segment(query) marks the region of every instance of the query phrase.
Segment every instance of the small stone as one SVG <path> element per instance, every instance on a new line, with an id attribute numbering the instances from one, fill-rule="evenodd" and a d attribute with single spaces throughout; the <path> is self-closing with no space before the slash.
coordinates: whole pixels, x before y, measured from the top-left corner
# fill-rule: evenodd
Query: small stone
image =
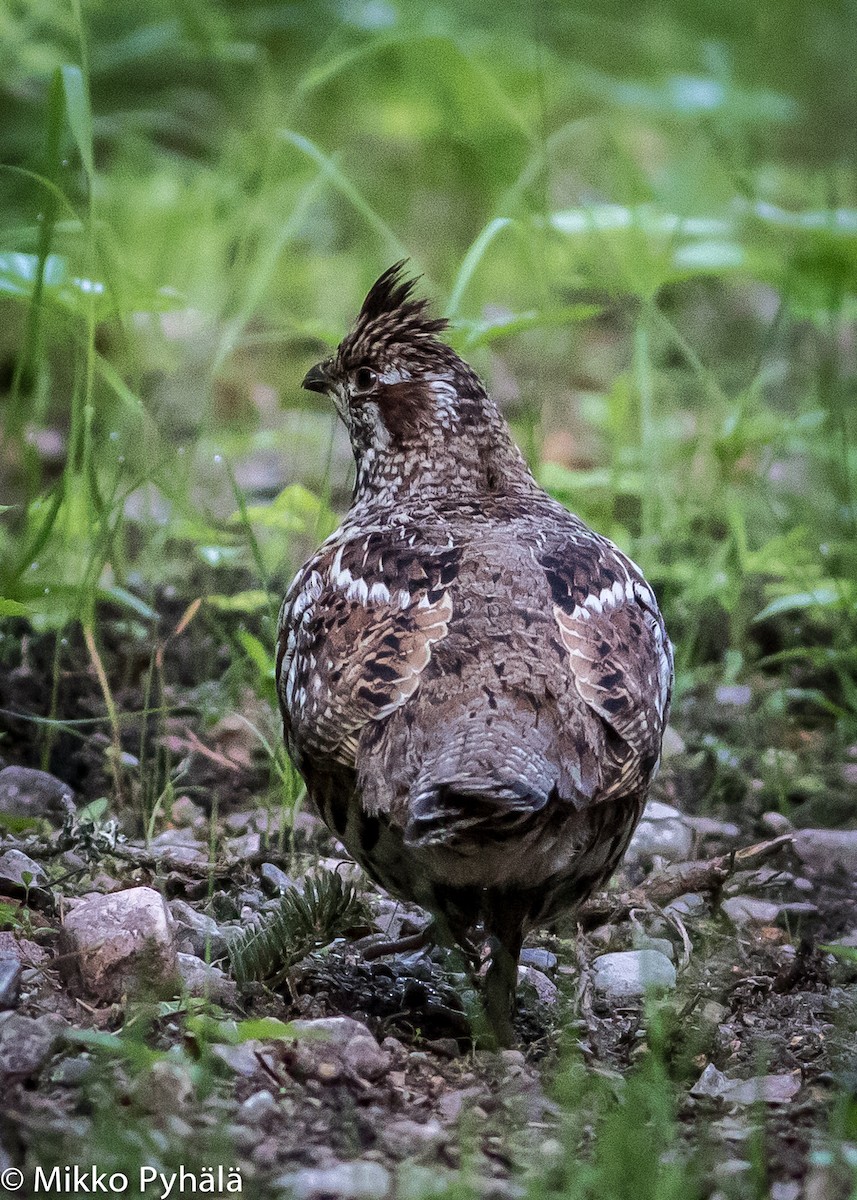
<path id="1" fill-rule="evenodd" d="M 730 1159 L 714 1165 L 714 1173 L 717 1178 L 722 1179 L 729 1179 L 745 1175 L 752 1170 L 752 1165 L 749 1161 L 740 1159 Z"/>
<path id="2" fill-rule="evenodd" d="M 639 950 L 608 953 L 593 960 L 594 976 L 593 982 L 595 991 L 609 999 L 628 999 L 641 997 L 650 989 L 656 990 L 673 989 L 676 985 L 676 971 L 674 965 L 663 954 L 649 950 Z"/>
<path id="3" fill-rule="evenodd" d="M 215 1002 L 233 1006 L 238 1004 L 238 993 L 236 984 L 219 968 L 208 964 L 198 957 L 178 952 L 176 956 L 176 964 L 183 990 L 191 996 L 208 998 Z"/>
<path id="4" fill-rule="evenodd" d="M 775 903 L 758 899 L 754 897 L 739 895 L 723 901 L 721 905 L 721 910 L 736 926 L 741 927 L 749 925 L 769 925 L 774 923 L 779 915 L 781 906 Z"/>
<path id="5" fill-rule="evenodd" d="M 253 1039 L 235 1045 L 216 1043 L 211 1046 L 211 1053 L 237 1075 L 248 1077 L 255 1075 L 260 1069 L 259 1057 L 265 1049 L 264 1043 L 259 1040 Z M 275 1066 L 271 1061 L 270 1066 L 273 1071 Z"/>
<path id="6" fill-rule="evenodd" d="M 761 1102 L 772 1104 L 788 1103 L 800 1089 L 800 1079 L 788 1074 L 762 1076 L 747 1080 L 730 1079 L 712 1064 L 708 1064 L 700 1077 L 690 1090 L 690 1095 L 695 1098 L 709 1097 L 740 1106 L 747 1106 Z"/>
<path id="7" fill-rule="evenodd" d="M 20 959 L 12 957 L 0 957 L 0 1011 L 12 1010 L 16 1008 L 19 1003 L 21 978 L 23 969 Z"/>
<path id="8" fill-rule="evenodd" d="M 59 1085 L 71 1087 L 79 1086 L 91 1072 L 93 1064 L 91 1059 L 81 1056 L 62 1058 L 50 1072 L 50 1081 Z"/>
<path id="9" fill-rule="evenodd" d="M 722 706 L 741 707 L 746 707 L 751 703 L 752 694 L 750 685 L 720 685 L 715 690 L 715 698 L 717 703 Z"/>
<path id="10" fill-rule="evenodd" d="M 841 777 L 843 782 L 850 786 L 857 786 L 857 762 L 851 762 L 841 765 Z"/>
<path id="11" fill-rule="evenodd" d="M 550 951 L 540 948 L 525 948 L 520 952 L 519 963 L 524 966 L 529 966 L 548 974 L 553 973 L 557 967 L 557 956 Z"/>
<path id="12" fill-rule="evenodd" d="M 242 1123 L 252 1125 L 262 1122 L 266 1117 L 278 1112 L 279 1107 L 275 1098 L 270 1091 L 263 1089 L 254 1093 L 241 1104 L 237 1116 L 237 1120 Z"/>
<path id="13" fill-rule="evenodd" d="M 208 848 L 207 844 L 196 838 L 190 829 L 168 829 L 163 831 L 151 840 L 150 849 L 157 854 L 168 852 L 169 859 L 175 864 L 198 862 L 205 862 L 208 858 Z"/>
<path id="14" fill-rule="evenodd" d="M 0 855 L 0 892 L 7 894 L 25 894 L 28 889 L 37 888 L 47 883 L 47 877 L 43 868 L 24 853 L 16 849 L 11 849 Z M 29 876 L 28 882 L 24 878 L 25 874 Z"/>
<path id="15" fill-rule="evenodd" d="M 391 1195 L 393 1181 L 390 1172 L 379 1163 L 355 1161 L 324 1168 L 307 1168 L 283 1175 L 274 1180 L 273 1188 L 281 1190 L 292 1200 L 385 1200 Z"/>
<path id="16" fill-rule="evenodd" d="M 762 814 L 761 823 L 766 830 L 778 836 L 791 832 L 793 828 L 792 822 L 783 814 L 775 811 L 769 811 Z"/>
<path id="17" fill-rule="evenodd" d="M 737 840 L 741 835 L 740 827 L 736 823 L 719 821 L 709 817 L 699 816 L 684 816 L 685 823 L 701 838 L 718 838 L 726 840 Z"/>
<path id="18" fill-rule="evenodd" d="M 709 1097 L 720 1098 L 725 1094 L 729 1084 L 728 1077 L 710 1062 L 704 1069 L 700 1077 L 689 1091 L 690 1096 L 697 1098 Z"/>
<path id="19" fill-rule="evenodd" d="M 646 950 L 655 951 L 667 957 L 670 961 L 674 961 L 675 957 L 675 950 L 671 941 L 667 938 L 653 937 L 641 932 L 635 932 L 633 939 L 633 946 L 635 950 Z"/>
<path id="20" fill-rule="evenodd" d="M 705 898 L 700 893 L 684 893 L 664 907 L 664 913 L 682 918 L 690 918 L 702 916 L 708 910 Z"/>
<path id="21" fill-rule="evenodd" d="M 136 1090 L 138 1099 L 148 1112 L 158 1114 L 178 1114 L 186 1110 L 194 1095 L 194 1087 L 190 1074 L 181 1064 L 164 1059 L 158 1059 L 153 1063 L 148 1072 L 139 1078 Z"/>
<path id="22" fill-rule="evenodd" d="M 176 924 L 176 938 L 179 943 L 189 942 L 190 952 L 201 958 L 209 957 L 213 962 L 225 957 L 227 953 L 227 939 L 215 920 L 206 914 L 195 909 L 185 901 L 175 898 L 169 905 L 171 914 Z"/>
<path id="23" fill-rule="evenodd" d="M 424 1156 L 434 1154 L 445 1137 L 443 1127 L 437 1119 L 420 1122 L 403 1117 L 393 1119 L 383 1130 L 382 1139 L 385 1150 L 395 1159 L 418 1159 Z"/>
<path id="24" fill-rule="evenodd" d="M 206 821 L 205 812 L 187 796 L 179 796 L 173 804 L 170 811 L 170 816 L 173 824 L 180 828 L 188 828 L 196 826 L 200 820 Z"/>
<path id="25" fill-rule="evenodd" d="M 770 1196 L 772 1200 L 799 1200 L 801 1189 L 801 1184 L 795 1180 L 783 1181 L 772 1183 Z"/>
<path id="26" fill-rule="evenodd" d="M 557 986 L 542 972 L 530 966 L 518 966 L 518 981 L 519 985 L 529 986 L 533 988 L 540 1003 L 551 1005 L 557 1003 L 558 993 Z"/>
<path id="27" fill-rule="evenodd" d="M 174 993 L 177 967 L 173 938 L 174 924 L 162 895 L 150 888 L 138 887 L 104 896 L 90 894 L 77 901 L 65 917 L 60 938 L 60 962 L 66 975 L 72 977 L 87 994 L 101 1001 L 118 1000 L 129 986 L 148 993 Z"/>
<path id="28" fill-rule="evenodd" d="M 750 1105 L 762 1102 L 769 1104 L 785 1104 L 795 1097 L 801 1088 L 800 1079 L 790 1074 L 780 1074 L 778 1075 L 766 1075 L 743 1081 L 735 1081 L 726 1098 L 729 1102 L 741 1105 Z"/>
<path id="29" fill-rule="evenodd" d="M 261 845 L 261 836 L 258 832 L 251 830 L 238 837 L 227 839 L 226 848 L 229 855 L 234 859 L 242 860 L 258 853 Z"/>
<path id="30" fill-rule="evenodd" d="M 795 833 L 793 845 L 797 855 L 805 865 L 821 873 L 829 874 L 841 870 L 853 876 L 857 874 L 857 830 L 802 829 Z"/>
<path id="31" fill-rule="evenodd" d="M 717 1027 L 725 1022 L 729 1014 L 729 1009 L 725 1006 L 715 1001 L 709 1000 L 702 1007 L 699 1014 L 702 1021 L 709 1026 Z"/>
<path id="32" fill-rule="evenodd" d="M 364 1079 L 376 1080 L 390 1069 L 390 1057 L 378 1044 L 375 1038 L 366 1026 L 349 1017 L 339 1016 L 310 1020 L 297 1020 L 292 1023 L 297 1036 L 295 1044 L 295 1065 L 299 1073 L 320 1078 L 319 1072 L 330 1080 L 340 1074 L 332 1075 L 331 1068 L 344 1068 Z"/>
<path id="33" fill-rule="evenodd" d="M 267 862 L 262 864 L 260 871 L 261 884 L 264 891 L 271 896 L 281 895 L 293 886 L 293 882 L 287 874 L 274 864 Z"/>
<path id="34" fill-rule="evenodd" d="M 650 801 L 646 806 L 641 820 L 630 842 L 625 861 L 631 864 L 649 862 L 657 855 L 671 862 L 687 861 L 691 857 L 693 846 L 693 832 L 684 821 L 682 814 L 672 806 L 656 801 Z"/>
<path id="35" fill-rule="evenodd" d="M 61 824 L 67 813 L 74 811 L 74 792 L 67 784 L 46 772 L 20 766 L 9 766 L 0 771 L 0 821 L 4 815 L 31 818 L 46 818 L 57 824 Z"/>
<path id="36" fill-rule="evenodd" d="M 63 1021 L 51 1014 L 46 1014 L 36 1019 L 12 1012 L 0 1013 L 0 1079 L 3 1083 L 28 1077 L 38 1071 L 59 1043 L 66 1025 Z"/>

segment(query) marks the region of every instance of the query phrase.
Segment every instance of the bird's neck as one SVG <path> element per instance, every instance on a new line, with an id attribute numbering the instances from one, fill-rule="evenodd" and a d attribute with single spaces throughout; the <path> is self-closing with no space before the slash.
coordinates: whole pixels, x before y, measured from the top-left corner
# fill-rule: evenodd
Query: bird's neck
<path id="1" fill-rule="evenodd" d="M 422 431 L 418 443 L 401 446 L 367 447 L 355 451 L 357 475 L 351 508 L 410 508 L 422 502 L 429 506 L 457 501 L 489 507 L 503 496 L 531 494 L 540 490 L 500 415 L 496 412 L 496 420 L 478 430 L 434 428 Z"/>

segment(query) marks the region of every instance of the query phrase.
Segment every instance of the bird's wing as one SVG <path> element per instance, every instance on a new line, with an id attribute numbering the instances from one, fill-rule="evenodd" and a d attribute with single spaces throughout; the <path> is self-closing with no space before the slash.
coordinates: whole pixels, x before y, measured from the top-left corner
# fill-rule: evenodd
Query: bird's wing
<path id="1" fill-rule="evenodd" d="M 607 540 L 586 532 L 551 547 L 540 559 L 550 587 L 554 617 L 566 655 L 574 687 L 582 702 L 603 721 L 605 737 L 599 800 L 630 791 L 647 782 L 659 759 L 662 737 L 668 715 L 673 673 L 672 651 L 653 592 L 634 563 Z"/>
<path id="2" fill-rule="evenodd" d="M 457 574 L 457 553 L 449 548 L 413 550 L 406 542 L 392 547 L 371 534 L 357 539 L 333 539 L 303 568 L 286 595 L 279 623 L 277 675 L 278 688 L 288 740 L 297 757 L 322 754 L 343 765 L 354 767 L 360 732 L 367 723 L 389 716 L 413 695 L 430 660 L 433 645 L 446 636 L 453 611 L 450 586 Z"/>

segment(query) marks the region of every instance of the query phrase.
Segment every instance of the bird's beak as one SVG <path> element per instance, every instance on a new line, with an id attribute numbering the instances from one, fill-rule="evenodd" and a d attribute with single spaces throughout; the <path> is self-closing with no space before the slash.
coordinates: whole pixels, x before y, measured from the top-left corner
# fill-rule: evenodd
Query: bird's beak
<path id="1" fill-rule="evenodd" d="M 302 382 L 302 386 L 304 389 L 324 394 L 328 393 L 330 386 L 330 381 L 326 372 L 324 363 L 320 363 L 313 366 L 307 373 Z"/>

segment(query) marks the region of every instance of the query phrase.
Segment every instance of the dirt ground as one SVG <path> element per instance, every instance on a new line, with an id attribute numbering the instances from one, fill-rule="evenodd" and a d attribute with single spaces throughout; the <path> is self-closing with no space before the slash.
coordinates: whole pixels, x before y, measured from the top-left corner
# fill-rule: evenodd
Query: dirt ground
<path id="1" fill-rule="evenodd" d="M 685 695 L 677 706 L 651 808 L 612 891 L 558 930 L 543 931 L 528 941 L 520 973 L 519 1049 L 498 1054 L 474 1050 L 472 980 L 441 951 L 419 949 L 374 958 L 377 943 L 420 932 L 425 914 L 392 901 L 365 879 L 314 815 L 301 808 L 292 825 L 277 799 L 280 783 L 258 734 L 277 736 L 270 698 L 235 687 L 212 708 L 212 696 L 230 668 L 216 622 L 196 621 L 173 644 L 153 692 L 150 649 L 108 613 L 102 631 L 104 661 L 123 720 L 118 747 L 104 716 L 103 690 L 82 642 L 7 634 L 0 683 L 3 767 L 45 768 L 64 785 L 31 794 L 25 815 L 0 808 L 0 1073 L 4 1077 L 1 1166 L 25 1172 L 84 1162 L 128 1173 L 154 1161 L 162 1170 L 234 1168 L 252 1196 L 432 1196 L 455 1184 L 483 1197 L 563 1195 L 571 1166 L 594 1151 L 596 1116 L 619 1104 L 632 1138 L 634 1088 L 662 1086 L 675 1115 L 673 1142 L 662 1151 L 688 1164 L 689 1196 L 822 1200 L 851 1195 L 855 1150 L 845 1114 L 857 1080 L 857 918 L 857 832 L 823 833 L 848 821 L 857 789 L 857 748 L 769 713 L 767 679 Z M 363 903 L 350 928 L 290 964 L 277 988 L 230 979 L 229 940 L 279 906 L 279 893 L 332 871 L 353 883 Z M 133 888 L 154 889 L 169 905 L 166 978 L 156 963 L 99 993 L 63 929 L 79 898 L 119 894 Z M 603 979 L 604 955 L 628 951 L 655 957 L 669 976 L 656 1002 Z M 45 873 L 16 880 L 8 851 L 23 853 Z M 256 1021 L 322 1021 L 309 1036 Z"/>

